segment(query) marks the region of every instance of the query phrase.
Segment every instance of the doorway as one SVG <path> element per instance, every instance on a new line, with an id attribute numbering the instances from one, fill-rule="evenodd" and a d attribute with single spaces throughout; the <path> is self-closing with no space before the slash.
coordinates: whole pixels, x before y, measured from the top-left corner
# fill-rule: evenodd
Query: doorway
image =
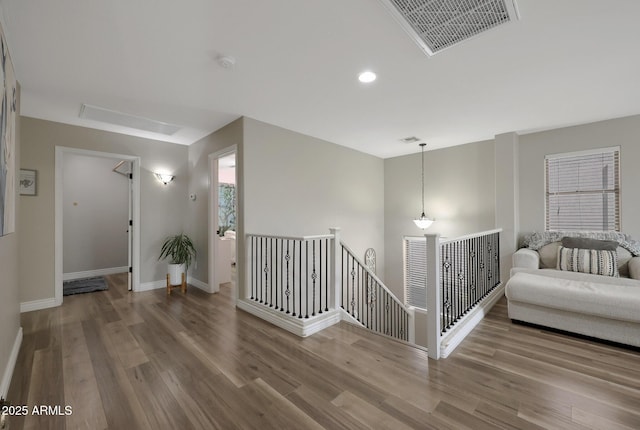
<path id="1" fill-rule="evenodd" d="M 139 184 L 140 158 L 132 156 L 62 147 L 56 147 L 55 180 L 55 300 L 58 305 L 63 302 L 63 281 L 75 278 L 106 275 L 115 271 L 128 273 L 128 289 L 134 291 L 139 287 L 139 251 L 140 247 L 139 222 Z M 113 186 L 122 187 L 119 201 L 113 202 L 103 198 L 111 192 L 105 189 L 96 190 L 97 183 L 103 188 L 107 180 L 115 182 Z M 110 204 L 119 204 L 121 215 L 117 224 L 112 224 L 109 218 L 114 216 L 108 208 Z M 111 237 L 100 234 L 105 228 L 113 231 Z M 77 181 L 94 185 L 81 187 Z M 75 248 L 94 250 L 84 253 Z M 91 239 L 102 243 L 91 245 Z M 95 251 L 95 246 L 103 248 L 100 252 Z M 74 228 L 79 234 L 74 235 Z"/>
<path id="2" fill-rule="evenodd" d="M 236 247 L 237 213 L 237 200 L 236 147 L 234 146 L 209 155 L 210 164 L 209 227 L 209 286 L 210 292 L 219 292 L 221 284 L 235 283 Z"/>

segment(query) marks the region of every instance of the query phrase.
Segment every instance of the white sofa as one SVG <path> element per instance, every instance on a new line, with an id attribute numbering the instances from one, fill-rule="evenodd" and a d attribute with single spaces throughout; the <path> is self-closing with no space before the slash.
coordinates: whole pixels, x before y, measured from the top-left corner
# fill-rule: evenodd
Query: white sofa
<path id="1" fill-rule="evenodd" d="M 513 256 L 513 265 L 510 278 L 506 285 L 505 294 L 508 300 L 508 314 L 511 319 L 625 344 L 640 347 L 640 255 L 640 244 L 619 233 L 572 233 L 555 232 L 538 234 L 544 236 L 543 240 L 525 240 L 525 244 L 531 247 L 519 249 Z M 592 236 L 618 240 L 619 244 L 616 250 L 619 277 L 583 273 L 556 269 L 558 251 L 560 244 L 558 240 L 563 234 Z"/>

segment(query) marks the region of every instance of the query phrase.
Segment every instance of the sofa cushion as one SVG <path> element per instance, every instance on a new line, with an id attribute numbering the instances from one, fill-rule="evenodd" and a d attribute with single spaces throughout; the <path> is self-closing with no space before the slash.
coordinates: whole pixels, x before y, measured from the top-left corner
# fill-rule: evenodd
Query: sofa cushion
<path id="1" fill-rule="evenodd" d="M 623 321 L 640 322 L 640 282 L 631 280 L 618 279 L 568 272 L 560 272 L 564 276 L 557 276 L 558 271 L 546 270 L 529 273 L 524 271 L 515 273 L 508 282 L 506 288 L 506 295 L 509 300 L 536 305 L 549 308 L 615 319 Z M 594 279 L 588 282 L 584 279 Z M 621 283 L 614 285 L 613 281 Z"/>
<path id="2" fill-rule="evenodd" d="M 618 276 L 617 253 L 613 250 L 603 250 L 572 248 L 567 248 L 560 246 L 558 250 L 558 255 L 557 268 L 561 270 L 586 273 L 609 276 Z"/>
<path id="3" fill-rule="evenodd" d="M 566 248 L 576 248 L 585 249 L 604 250 L 615 251 L 618 246 L 618 242 L 611 240 L 602 240 L 589 238 L 577 237 L 563 237 L 561 241 L 561 245 Z"/>
<path id="4" fill-rule="evenodd" d="M 513 276 L 517 273 L 526 273 L 553 278 L 581 281 L 586 282 L 609 285 L 620 285 L 638 288 L 640 292 L 640 280 L 627 278 L 604 276 L 574 272 L 562 271 L 555 269 L 539 269 L 513 268 L 512 271 L 511 276 Z"/>

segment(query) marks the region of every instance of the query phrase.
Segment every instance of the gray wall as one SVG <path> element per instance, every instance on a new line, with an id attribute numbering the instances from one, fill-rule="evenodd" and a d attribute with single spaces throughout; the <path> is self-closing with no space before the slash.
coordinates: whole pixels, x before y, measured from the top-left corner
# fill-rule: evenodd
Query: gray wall
<path id="1" fill-rule="evenodd" d="M 166 275 L 166 264 L 157 260 L 161 244 L 166 236 L 180 233 L 183 228 L 185 208 L 188 203 L 187 147 L 173 144 L 31 118 L 21 117 L 22 145 L 22 167 L 38 170 L 38 196 L 22 199 L 19 276 L 21 302 L 54 298 L 54 195 L 55 145 L 141 157 L 141 266 L 140 277 L 141 283 L 162 280 Z M 166 170 L 176 176 L 175 180 L 166 186 L 157 181 L 152 172 L 161 169 Z"/>
<path id="2" fill-rule="evenodd" d="M 416 145 L 416 154 L 388 159 L 384 160 L 384 215 L 386 284 L 399 298 L 404 299 L 403 282 L 403 257 L 402 240 L 403 236 L 421 236 L 427 233 L 436 233 L 452 238 L 467 234 L 493 229 L 495 224 L 494 144 L 492 140 L 425 152 L 425 212 L 436 221 L 426 230 L 418 229 L 412 220 L 421 214 L 421 158 L 418 145 Z"/>
<path id="3" fill-rule="evenodd" d="M 18 261 L 19 240 L 25 224 L 21 221 L 22 209 L 22 202 L 32 197 L 20 196 L 16 189 L 17 202 L 16 207 L 16 220 L 15 233 L 0 237 L 0 274 L 2 274 L 2 282 L 0 286 L 0 382 L 8 365 L 10 355 L 20 327 L 20 311 Z M 15 184 L 18 185 L 19 175 L 19 169 L 23 166 L 21 158 L 20 116 L 16 117 L 16 142 L 15 153 L 16 161 Z"/>
<path id="4" fill-rule="evenodd" d="M 640 184 L 640 170 L 637 165 L 640 158 L 640 115 L 627 117 L 519 136 L 520 201 L 519 205 L 520 223 L 520 235 L 535 231 L 543 231 L 545 227 L 544 200 L 544 155 L 551 154 L 578 151 L 597 148 L 621 146 L 621 221 L 622 231 L 640 239 L 640 201 L 637 197 L 637 189 Z"/>
<path id="5" fill-rule="evenodd" d="M 244 154 L 242 159 L 244 187 L 244 228 L 247 233 L 299 236 L 329 233 L 329 227 L 341 227 L 343 240 L 362 259 L 367 248 L 371 247 L 376 250 L 380 265 L 379 276 L 384 277 L 384 196 L 384 167 L 382 159 L 311 137 L 254 120 L 244 118 Z"/>
<path id="6" fill-rule="evenodd" d="M 189 178 L 189 193 L 195 193 L 197 197 L 195 201 L 189 201 L 185 222 L 185 231 L 190 235 L 198 252 L 196 265 L 191 269 L 193 278 L 208 284 L 208 236 L 209 192 L 209 155 L 233 145 L 237 145 L 239 153 L 241 149 L 243 134 L 243 119 L 241 118 L 231 123 L 188 147 L 188 160 L 190 173 Z M 241 162 L 238 152 L 236 158 L 236 163 L 239 169 Z M 242 237 L 238 230 L 238 238 Z M 237 202 L 240 206 L 240 198 Z"/>
<path id="7" fill-rule="evenodd" d="M 129 204 L 129 182 L 128 178 L 112 170 L 118 159 L 95 157 L 69 153 L 64 155 L 63 168 L 63 230 L 64 234 L 63 257 L 63 273 L 79 272 L 128 266 L 128 236 L 127 231 Z"/>

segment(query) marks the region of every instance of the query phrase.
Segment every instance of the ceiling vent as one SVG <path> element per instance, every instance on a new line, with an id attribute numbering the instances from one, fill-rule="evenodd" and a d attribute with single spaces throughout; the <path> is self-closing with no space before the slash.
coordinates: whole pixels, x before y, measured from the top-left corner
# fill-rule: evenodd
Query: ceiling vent
<path id="1" fill-rule="evenodd" d="M 82 118 L 125 127 L 156 133 L 167 135 L 169 136 L 175 134 L 180 128 L 179 126 L 145 118 L 131 115 L 99 107 L 83 104 L 80 111 L 79 117 Z"/>
<path id="2" fill-rule="evenodd" d="M 414 143 L 420 141 L 420 140 L 418 137 L 414 136 L 411 136 L 407 137 L 399 139 L 401 142 L 406 143 Z"/>
<path id="3" fill-rule="evenodd" d="M 515 0 L 380 0 L 407 32 L 426 53 L 431 56 L 494 27 L 519 19 L 517 7 Z"/>

